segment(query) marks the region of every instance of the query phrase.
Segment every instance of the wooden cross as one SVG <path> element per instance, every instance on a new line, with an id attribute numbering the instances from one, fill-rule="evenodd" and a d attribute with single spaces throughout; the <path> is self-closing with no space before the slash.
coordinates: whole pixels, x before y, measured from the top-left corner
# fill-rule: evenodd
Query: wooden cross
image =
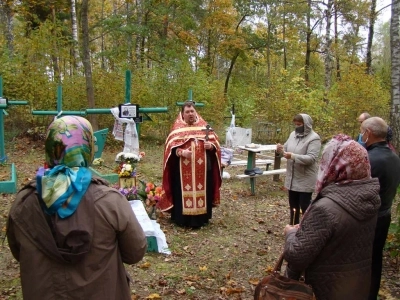
<path id="1" fill-rule="evenodd" d="M 203 129 L 201 130 L 206 132 L 205 139 L 207 142 L 209 139 L 209 133 L 210 131 L 214 131 L 209 124 L 207 124 L 205 129 Z"/>

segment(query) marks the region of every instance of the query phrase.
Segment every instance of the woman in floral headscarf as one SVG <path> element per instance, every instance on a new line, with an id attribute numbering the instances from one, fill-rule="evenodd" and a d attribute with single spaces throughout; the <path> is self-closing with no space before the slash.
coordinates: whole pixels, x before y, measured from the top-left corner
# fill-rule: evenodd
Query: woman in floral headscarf
<path id="1" fill-rule="evenodd" d="M 367 152 L 363 147 L 346 135 L 338 134 L 326 145 L 321 158 L 317 179 L 316 190 L 317 195 L 302 219 L 300 225 L 294 226 L 287 225 L 285 229 L 286 240 L 284 253 L 284 257 L 288 262 L 287 275 L 292 278 L 298 278 L 300 272 L 305 271 L 306 282 L 312 286 L 317 299 L 340 300 L 344 299 L 363 300 L 368 297 L 370 280 L 372 249 L 377 213 L 380 205 L 379 190 L 379 181 L 375 178 L 371 178 L 370 166 Z"/>
<path id="2" fill-rule="evenodd" d="M 46 159 L 46 168 L 39 169 L 35 180 L 19 191 L 10 211 L 7 227 L 7 236 L 12 255 L 20 262 L 21 284 L 24 299 L 97 299 L 131 299 L 127 275 L 123 263 L 133 264 L 141 260 L 145 253 L 147 246 L 146 237 L 127 200 L 116 190 L 107 186 L 106 182 L 98 178 L 93 178 L 88 168 L 92 161 L 94 152 L 92 125 L 83 117 L 67 116 L 55 120 L 48 128 L 45 145 Z"/>

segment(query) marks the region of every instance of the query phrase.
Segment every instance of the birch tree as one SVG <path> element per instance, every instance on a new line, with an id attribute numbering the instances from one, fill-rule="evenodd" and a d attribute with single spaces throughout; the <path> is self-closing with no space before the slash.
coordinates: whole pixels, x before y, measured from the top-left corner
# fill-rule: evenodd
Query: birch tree
<path id="1" fill-rule="evenodd" d="M 325 13 L 326 21 L 326 29 L 325 44 L 324 51 L 325 59 L 324 57 L 325 77 L 324 83 L 325 89 L 325 97 L 324 101 L 328 101 L 327 96 L 327 94 L 331 86 L 332 63 L 332 55 L 331 46 L 332 42 L 331 35 L 332 14 L 333 0 L 328 0 L 326 7 Z"/>
<path id="2" fill-rule="evenodd" d="M 4 1 L 0 1 L 0 20 L 4 26 L 3 29 L 6 40 L 8 53 L 9 57 L 12 57 L 13 55 L 14 50 L 13 43 L 14 38 L 13 34 L 12 9 L 12 1 L 2 0 Z"/>
<path id="3" fill-rule="evenodd" d="M 78 42 L 79 44 L 78 31 L 77 19 L 76 8 L 76 0 L 71 0 L 71 19 L 72 37 L 73 43 L 71 51 L 72 53 L 73 60 L 72 65 L 73 65 L 73 69 L 76 70 L 79 65 L 79 59 Z"/>
<path id="4" fill-rule="evenodd" d="M 399 20 L 400 16 L 400 0 L 392 0 L 391 17 L 391 26 L 390 30 L 391 42 L 391 63 L 392 61 L 391 70 L 391 126 L 394 132 L 394 144 L 396 149 L 400 149 L 400 82 L 400 24 Z"/>

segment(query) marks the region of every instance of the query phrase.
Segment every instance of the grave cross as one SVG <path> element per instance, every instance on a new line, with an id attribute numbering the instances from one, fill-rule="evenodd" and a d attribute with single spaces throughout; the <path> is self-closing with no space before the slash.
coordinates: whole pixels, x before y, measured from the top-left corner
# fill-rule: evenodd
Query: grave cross
<path id="1" fill-rule="evenodd" d="M 209 124 L 207 124 L 205 129 L 203 129 L 201 130 L 206 132 L 205 139 L 207 142 L 209 139 L 209 133 L 210 131 L 214 131 Z"/>
<path id="2" fill-rule="evenodd" d="M 24 101 L 18 100 L 10 101 L 6 98 L 3 98 L 3 81 L 0 75 L 0 163 L 3 163 L 7 161 L 7 158 L 5 152 L 4 128 L 4 115 L 8 115 L 5 109 L 10 105 L 27 105 L 29 101 Z M 7 193 L 9 194 L 16 193 L 17 189 L 17 175 L 16 168 L 13 162 L 11 165 L 11 179 L 6 181 L 0 181 L 0 191 L 3 193 Z"/>
<path id="3" fill-rule="evenodd" d="M 43 111 L 33 110 L 31 115 L 50 115 L 59 116 L 72 115 L 76 115 L 84 117 L 89 114 L 111 114 L 110 108 L 91 108 L 83 109 L 79 111 L 64 111 L 62 108 L 62 87 L 60 84 L 57 88 L 57 111 Z M 168 112 L 168 107 L 155 107 L 147 108 L 139 107 L 139 113 L 144 113 L 143 120 L 153 120 L 146 113 L 164 113 Z M 131 71 L 127 69 L 125 79 L 125 104 L 130 103 L 131 95 Z M 140 135 L 140 123 L 136 122 L 136 126 L 138 134 Z"/>

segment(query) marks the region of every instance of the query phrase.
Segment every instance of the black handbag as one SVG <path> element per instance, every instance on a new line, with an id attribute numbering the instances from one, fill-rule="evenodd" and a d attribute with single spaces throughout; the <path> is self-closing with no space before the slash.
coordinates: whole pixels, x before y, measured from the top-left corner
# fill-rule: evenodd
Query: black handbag
<path id="1" fill-rule="evenodd" d="M 299 280 L 294 280 L 281 275 L 280 274 L 281 269 L 283 261 L 283 253 L 282 253 L 272 273 L 261 280 L 256 286 L 254 296 L 254 300 L 316 300 L 311 286 L 306 284 L 305 282 L 304 271 Z"/>

